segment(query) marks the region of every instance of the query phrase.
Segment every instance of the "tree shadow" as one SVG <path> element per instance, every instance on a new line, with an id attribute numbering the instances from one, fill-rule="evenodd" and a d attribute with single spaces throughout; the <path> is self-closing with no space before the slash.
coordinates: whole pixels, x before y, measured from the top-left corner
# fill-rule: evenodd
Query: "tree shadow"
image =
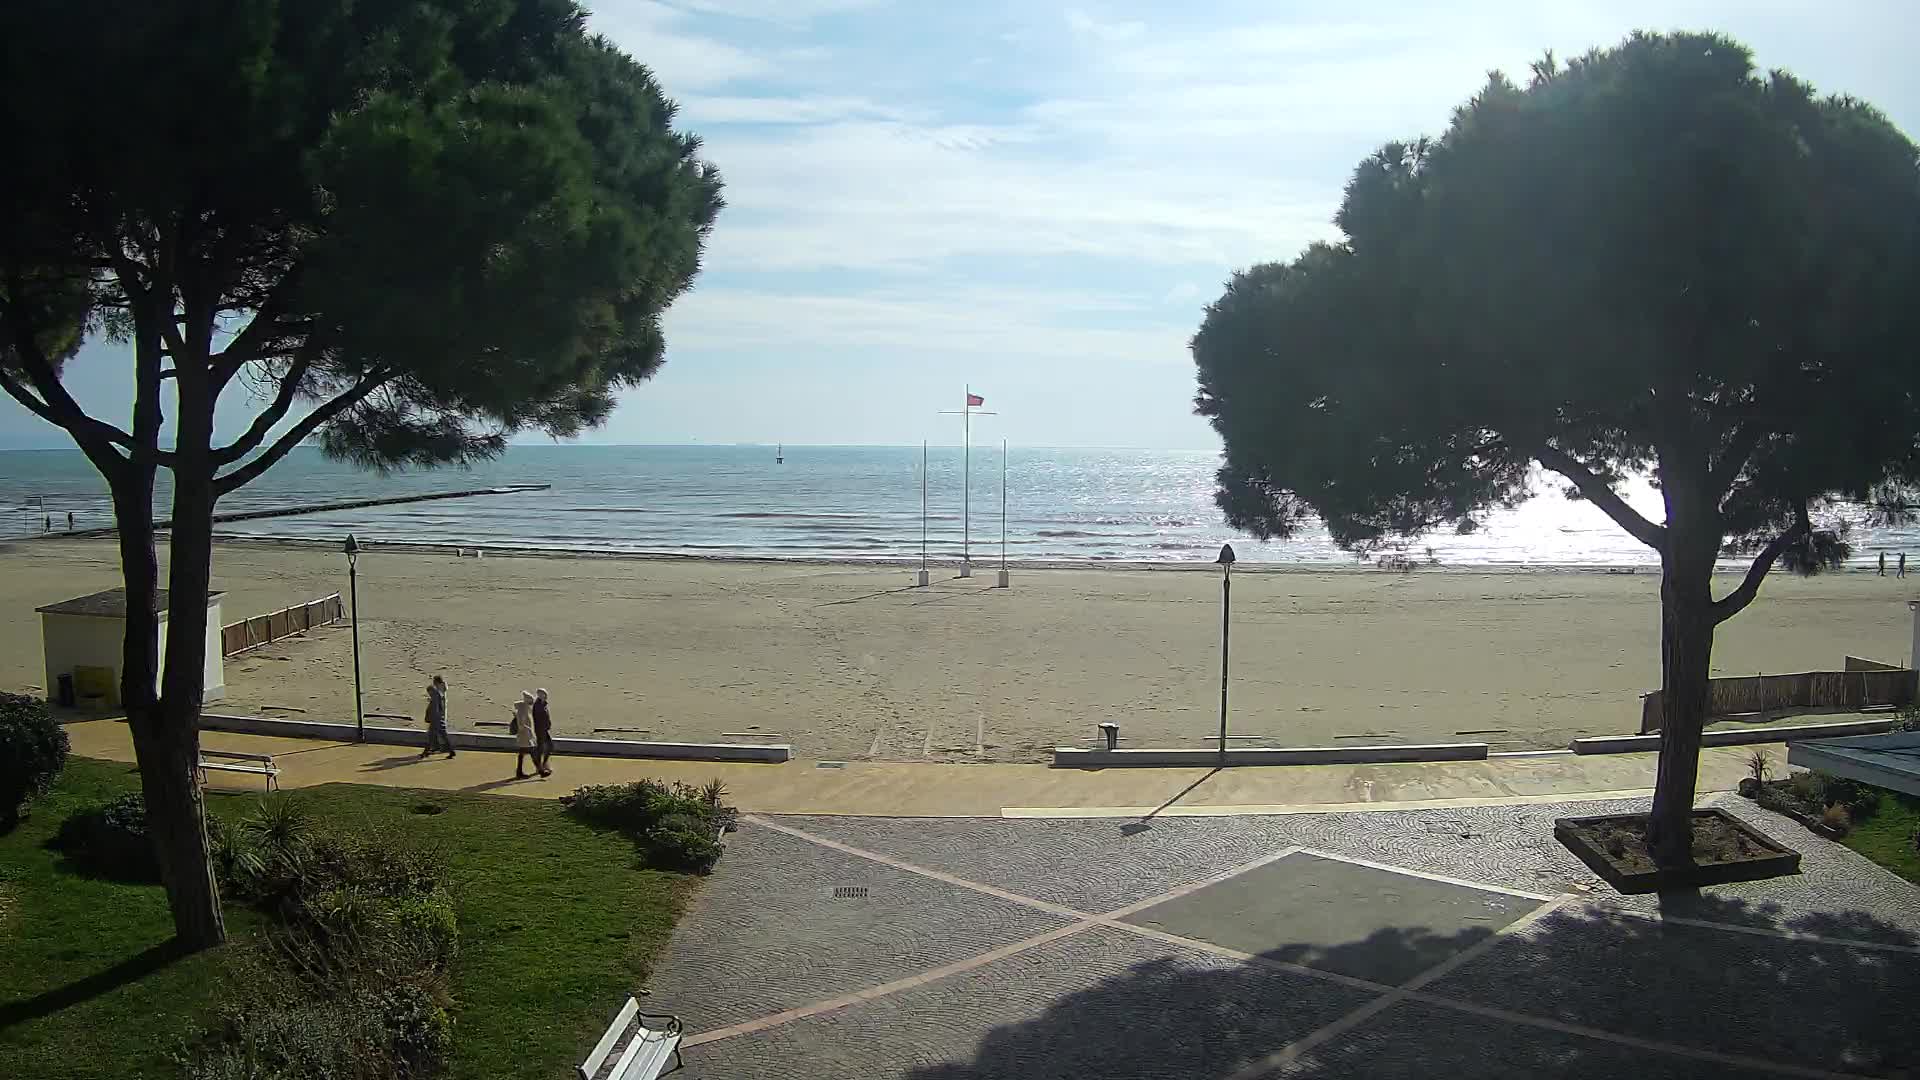
<path id="1" fill-rule="evenodd" d="M 34 996 L 0 1005 L 0 1031 L 55 1013 L 139 980 L 169 965 L 189 953 L 175 938 L 151 946 L 100 971 L 71 983 L 45 991 Z"/>
<path id="2" fill-rule="evenodd" d="M 1917 935 L 1863 911 L 1839 911 L 1782 920 L 1773 906 L 1724 897 L 1678 894 L 1661 905 L 1668 915 L 1735 925 L 1746 932 L 1676 923 L 1595 903 L 1565 907 L 1494 943 L 1484 927 L 1440 934 L 1421 926 L 1386 926 L 1339 945 L 1282 943 L 1228 967 L 1179 946 L 1114 940 L 1109 951 L 1158 956 L 1052 1000 L 1040 1014 L 988 1029 L 967 1058 L 908 1071 L 913 1080 L 1043 1077 L 1130 1080 L 1167 1076 L 1220 1080 L 1245 1074 L 1320 1078 L 1537 1077 L 1542 1076 L 1675 1078 L 1752 1075 L 1748 1067 L 1648 1049 L 1630 1040 L 1646 1040 L 1806 1069 L 1900 1075 L 1920 1067 L 1920 1027 L 1911 1023 L 1910 1005 L 1920 991 L 1920 956 L 1750 931 L 1794 932 L 1913 947 Z M 1392 1005 L 1283 1062 L 1275 1053 L 1478 944 L 1484 947 Z M 1293 964 L 1336 973 L 1372 972 L 1374 988 L 1300 973 Z M 1623 1036 L 1616 1042 L 1566 1030 L 1569 1025 Z M 941 1028 L 955 1027 L 952 996 Z M 996 1002 L 982 1002 L 989 1015 L 1007 1015 Z"/>
<path id="3" fill-rule="evenodd" d="M 367 772 L 386 771 L 425 763 L 429 757 L 416 752 L 382 758 L 360 765 L 358 771 Z"/>

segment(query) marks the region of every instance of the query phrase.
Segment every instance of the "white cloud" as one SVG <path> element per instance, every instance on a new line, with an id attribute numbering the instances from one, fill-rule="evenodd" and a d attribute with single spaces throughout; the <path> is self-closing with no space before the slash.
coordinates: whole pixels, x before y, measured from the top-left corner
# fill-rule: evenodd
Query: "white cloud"
<path id="1" fill-rule="evenodd" d="M 726 96 L 690 95 L 679 99 L 682 122 L 697 129 L 704 124 L 813 124 L 853 119 L 912 120 L 925 115 L 901 107 L 883 104 L 858 96 Z"/>
<path id="2" fill-rule="evenodd" d="M 674 304 L 666 328 L 676 349 L 710 351 L 884 350 L 923 355 L 934 353 L 1183 365 L 1190 327 L 1151 320 L 1158 314 L 1153 298 L 1075 290 L 913 287 L 850 292 L 800 292 L 738 289 L 693 291 Z"/>
<path id="3" fill-rule="evenodd" d="M 648 66 L 670 97 L 690 90 L 724 85 L 730 82 L 774 71 L 770 58 L 722 40 L 688 31 L 689 21 L 682 12 L 650 0 L 629 0 L 604 5 L 594 11 L 588 25 L 593 31 L 603 34 Z"/>

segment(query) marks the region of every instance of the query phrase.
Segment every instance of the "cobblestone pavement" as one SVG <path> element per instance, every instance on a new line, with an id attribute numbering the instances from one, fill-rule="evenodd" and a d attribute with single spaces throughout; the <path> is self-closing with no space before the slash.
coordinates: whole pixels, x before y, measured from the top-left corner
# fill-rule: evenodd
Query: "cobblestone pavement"
<path id="1" fill-rule="evenodd" d="M 646 1002 L 685 1020 L 687 1080 L 821 1075 L 919 1080 L 1319 1077 L 1672 1077 L 1920 1075 L 1920 1029 L 1910 1019 L 1920 988 L 1920 890 L 1792 823 L 1730 796 L 1717 802 L 1804 854 L 1802 875 L 1657 898 L 1618 898 L 1551 838 L 1553 817 L 1639 809 L 1640 803 L 1583 803 L 1272 817 L 1053 820 L 749 817 L 676 933 Z"/>

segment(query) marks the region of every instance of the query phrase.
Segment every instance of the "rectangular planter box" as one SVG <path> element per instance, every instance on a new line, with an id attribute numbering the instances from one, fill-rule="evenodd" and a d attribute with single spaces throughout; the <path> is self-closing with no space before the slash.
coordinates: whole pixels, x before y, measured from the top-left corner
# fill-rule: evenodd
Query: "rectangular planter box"
<path id="1" fill-rule="evenodd" d="M 1554 837 L 1622 894 L 1638 894 L 1741 881 L 1757 880 L 1798 873 L 1801 854 L 1784 847 L 1722 809 L 1693 810 L 1693 821 L 1715 820 L 1744 835 L 1757 848 L 1770 854 L 1724 863 L 1696 864 L 1688 867 L 1630 871 L 1617 866 L 1607 852 L 1596 848 L 1582 828 L 1601 824 L 1623 822 L 1644 823 L 1645 814 L 1608 815 L 1555 819 Z"/>

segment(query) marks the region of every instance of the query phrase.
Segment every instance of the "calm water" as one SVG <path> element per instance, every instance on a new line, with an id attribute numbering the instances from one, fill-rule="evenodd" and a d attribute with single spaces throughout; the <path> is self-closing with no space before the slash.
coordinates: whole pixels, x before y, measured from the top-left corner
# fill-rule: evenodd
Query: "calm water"
<path id="1" fill-rule="evenodd" d="M 785 464 L 775 464 L 773 446 L 526 446 L 476 468 L 374 476 L 302 448 L 246 489 L 220 502 L 222 512 L 523 483 L 552 484 L 542 491 L 223 524 L 221 533 L 331 541 L 352 530 L 364 539 L 692 555 L 897 560 L 918 559 L 922 545 L 920 448 L 787 447 Z M 1211 561 L 1224 541 L 1244 560 L 1355 565 L 1316 528 L 1288 542 L 1259 543 L 1226 527 L 1211 499 L 1217 456 L 1206 452 L 1015 448 L 1006 459 L 1007 553 L 1010 560 Z M 1429 545 L 1441 565 L 1625 566 L 1653 564 L 1653 556 L 1594 509 L 1544 485 L 1543 496 L 1495 517 L 1473 536 L 1437 534 L 1410 546 L 1407 555 L 1425 561 Z M 50 513 L 59 528 L 70 510 L 79 529 L 112 525 L 104 485 L 78 451 L 0 451 L 0 534 L 38 533 Z M 928 549 L 935 559 L 953 560 L 962 551 L 962 456 L 959 448 L 933 448 L 928 461 Z M 1001 550 L 1001 451 L 976 447 L 972 458 L 971 535 L 975 561 L 997 561 Z M 1903 546 L 1920 559 L 1920 530 L 1860 530 L 1853 534 L 1859 564 Z M 1657 517 L 1657 495 L 1638 484 L 1628 498 Z M 168 505 L 163 469 L 160 513 Z"/>

